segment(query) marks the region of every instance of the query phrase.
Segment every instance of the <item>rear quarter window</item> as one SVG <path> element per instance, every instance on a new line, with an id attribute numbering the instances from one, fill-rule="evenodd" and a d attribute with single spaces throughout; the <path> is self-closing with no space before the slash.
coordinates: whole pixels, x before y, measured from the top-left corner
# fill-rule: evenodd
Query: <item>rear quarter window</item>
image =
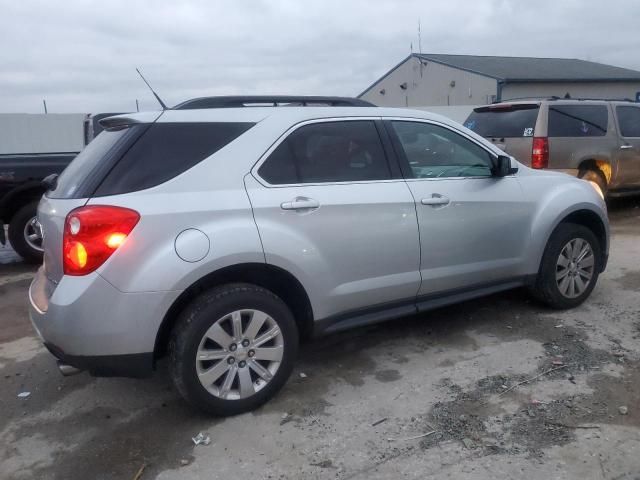
<path id="1" fill-rule="evenodd" d="M 548 137 L 594 137 L 606 135 L 608 124 L 608 108 L 604 105 L 549 105 L 548 132 Z"/>
<path id="2" fill-rule="evenodd" d="M 251 128 L 255 123 L 154 123 L 147 130 L 120 159 L 106 176 L 96 191 L 95 196 L 122 194 L 154 187 L 171 179 L 184 172 L 222 148 Z"/>
<path id="3" fill-rule="evenodd" d="M 494 106 L 476 108 L 469 116 L 463 125 L 478 134 L 486 138 L 506 138 L 533 137 L 539 110 L 538 104 L 524 104 L 522 105 Z"/>
<path id="4" fill-rule="evenodd" d="M 622 106 L 617 106 L 616 111 L 618 116 L 618 120 L 620 128 L 620 132 L 623 137 L 627 137 L 636 138 L 640 137 L 640 107 Z"/>

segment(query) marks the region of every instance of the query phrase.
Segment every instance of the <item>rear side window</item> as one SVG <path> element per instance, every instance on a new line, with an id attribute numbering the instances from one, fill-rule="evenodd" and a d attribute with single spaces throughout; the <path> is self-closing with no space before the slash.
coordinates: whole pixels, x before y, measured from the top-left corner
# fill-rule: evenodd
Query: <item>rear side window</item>
<path id="1" fill-rule="evenodd" d="M 258 171 L 259 175 L 271 184 L 324 183 L 391 179 L 391 173 L 374 121 L 341 121 L 311 124 L 299 128 L 289 135 L 271 154 Z"/>
<path id="2" fill-rule="evenodd" d="M 608 111 L 606 106 L 602 105 L 549 105 L 548 134 L 549 137 L 592 137 L 603 136 L 607 133 L 608 119 Z"/>
<path id="3" fill-rule="evenodd" d="M 623 137 L 633 137 L 637 138 L 640 137 L 640 108 L 627 106 L 618 106 L 616 109 L 620 128 L 620 132 Z"/>
<path id="4" fill-rule="evenodd" d="M 100 185 L 95 193 L 96 196 L 112 195 L 132 192 L 156 186 L 177 176 L 211 155 L 241 135 L 254 125 L 253 123 L 154 123 L 148 129 L 119 160 Z"/>
<path id="5" fill-rule="evenodd" d="M 493 106 L 477 108 L 470 115 L 464 124 L 465 127 L 486 138 L 504 138 L 533 137 L 539 109 L 538 104 L 523 104 L 521 105 Z"/>
<path id="6" fill-rule="evenodd" d="M 55 190 L 49 191 L 46 195 L 51 198 L 65 199 L 72 198 L 85 198 L 91 196 L 99 184 L 114 163 L 136 140 L 149 125 L 136 124 L 136 125 L 102 132 L 78 154 L 59 176 Z"/>

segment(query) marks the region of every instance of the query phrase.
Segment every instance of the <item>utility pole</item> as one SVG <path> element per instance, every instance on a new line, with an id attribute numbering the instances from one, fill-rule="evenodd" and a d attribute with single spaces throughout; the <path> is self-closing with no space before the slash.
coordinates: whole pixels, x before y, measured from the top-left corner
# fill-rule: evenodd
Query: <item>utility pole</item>
<path id="1" fill-rule="evenodd" d="M 48 113 L 46 101 L 47 100 L 43 99 L 44 113 L 46 114 Z"/>
<path id="2" fill-rule="evenodd" d="M 421 34 L 421 22 L 419 17 L 418 24 L 418 53 L 421 54 L 422 54 Z"/>
<path id="3" fill-rule="evenodd" d="M 136 106 L 136 111 L 139 112 L 139 104 L 138 99 L 135 100 Z"/>

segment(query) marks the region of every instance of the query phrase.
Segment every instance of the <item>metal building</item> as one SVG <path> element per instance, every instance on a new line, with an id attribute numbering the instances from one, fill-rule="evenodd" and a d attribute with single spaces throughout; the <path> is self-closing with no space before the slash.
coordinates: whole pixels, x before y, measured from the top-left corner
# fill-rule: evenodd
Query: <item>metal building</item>
<path id="1" fill-rule="evenodd" d="M 452 105 L 477 105 L 523 97 L 563 97 L 567 94 L 574 98 L 615 98 L 640 99 L 640 72 L 623 68 L 577 59 L 514 57 L 431 54 L 411 54 L 361 93 L 358 97 L 380 106 L 414 107 Z"/>

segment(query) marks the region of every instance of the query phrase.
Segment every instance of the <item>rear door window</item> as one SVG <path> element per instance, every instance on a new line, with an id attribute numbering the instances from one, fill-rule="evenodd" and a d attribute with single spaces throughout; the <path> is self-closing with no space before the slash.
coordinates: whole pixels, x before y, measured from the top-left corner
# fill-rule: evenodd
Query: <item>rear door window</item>
<path id="1" fill-rule="evenodd" d="M 506 138 L 533 137 L 539 110 L 539 105 L 535 104 L 519 104 L 514 105 L 499 105 L 476 108 L 469 116 L 464 124 L 465 127 L 486 138 Z"/>
<path id="2" fill-rule="evenodd" d="M 252 127 L 254 123 L 154 123 L 147 130 L 122 157 L 108 174 L 95 192 L 95 196 L 115 195 L 154 187 L 179 175 L 222 148 Z"/>
<path id="3" fill-rule="evenodd" d="M 624 106 L 618 106 L 616 109 L 621 136 L 633 138 L 640 138 L 640 107 Z"/>
<path id="4" fill-rule="evenodd" d="M 271 154 L 258 170 L 258 174 L 269 183 L 275 185 L 288 184 L 366 181 L 391 179 L 391 173 L 377 129 L 373 121 L 365 120 L 344 121 L 316 123 L 302 126 L 289 135 Z"/>
<path id="5" fill-rule="evenodd" d="M 608 108 L 604 105 L 549 105 L 548 137 L 594 137 L 606 135 L 608 124 Z"/>

